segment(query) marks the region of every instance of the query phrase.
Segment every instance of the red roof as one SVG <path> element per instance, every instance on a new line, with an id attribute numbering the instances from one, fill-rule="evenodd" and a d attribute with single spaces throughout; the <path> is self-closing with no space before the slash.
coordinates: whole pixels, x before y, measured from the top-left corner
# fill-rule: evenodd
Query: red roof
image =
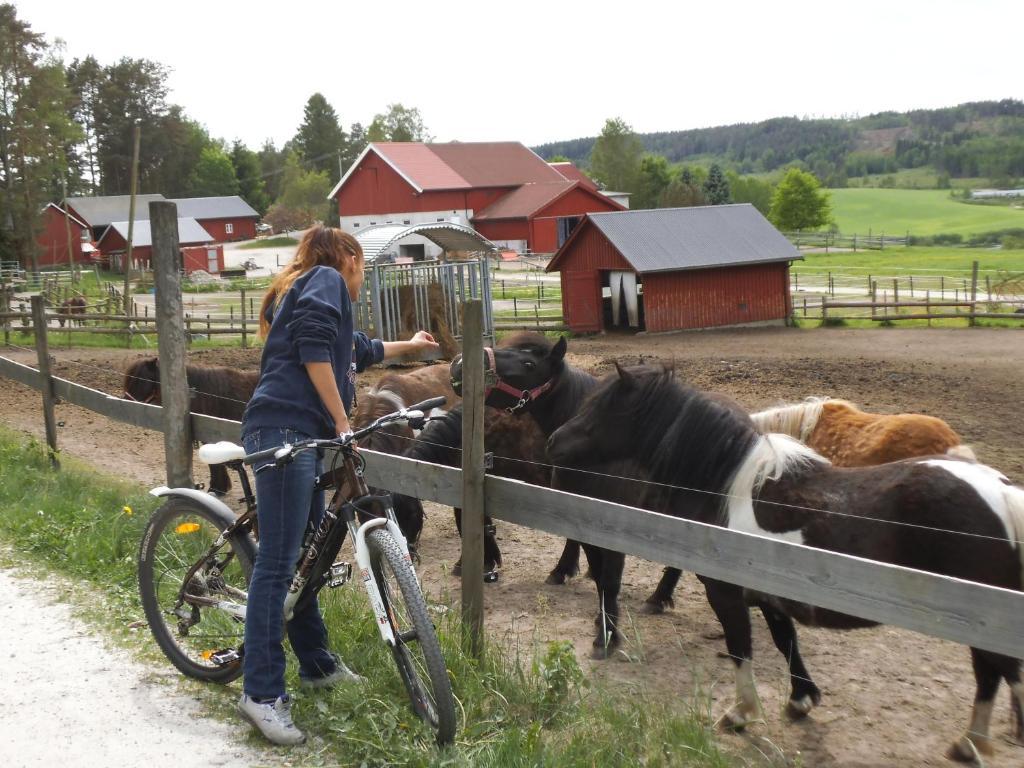
<path id="1" fill-rule="evenodd" d="M 405 143 L 375 142 L 369 145 L 364 153 L 375 152 L 388 163 L 418 191 L 514 187 L 529 183 L 558 182 L 566 178 L 520 142 L 439 143 L 431 144 L 409 142 Z M 335 197 L 352 172 L 361 163 L 361 156 L 332 191 L 330 197 Z"/>
<path id="2" fill-rule="evenodd" d="M 473 216 L 474 221 L 486 220 L 527 218 L 577 186 L 577 182 L 563 180 L 551 182 L 525 184 L 505 195 L 489 206 Z"/>
<path id="3" fill-rule="evenodd" d="M 561 161 L 548 163 L 554 168 L 565 178 L 571 181 L 578 181 L 582 185 L 594 191 L 598 191 L 599 189 L 596 183 L 582 171 L 572 163 L 567 161 Z"/>

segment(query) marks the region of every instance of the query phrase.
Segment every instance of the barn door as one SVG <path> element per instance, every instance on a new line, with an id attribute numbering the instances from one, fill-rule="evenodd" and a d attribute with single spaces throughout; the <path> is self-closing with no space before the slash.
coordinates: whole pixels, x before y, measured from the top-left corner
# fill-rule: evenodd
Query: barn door
<path id="1" fill-rule="evenodd" d="M 573 331 L 601 331 L 600 294 L 600 273 L 596 272 L 563 272 L 564 287 L 563 304 L 567 323 Z"/>
<path id="2" fill-rule="evenodd" d="M 207 260 L 208 272 L 213 273 L 219 273 L 218 254 L 217 249 L 207 249 Z"/>

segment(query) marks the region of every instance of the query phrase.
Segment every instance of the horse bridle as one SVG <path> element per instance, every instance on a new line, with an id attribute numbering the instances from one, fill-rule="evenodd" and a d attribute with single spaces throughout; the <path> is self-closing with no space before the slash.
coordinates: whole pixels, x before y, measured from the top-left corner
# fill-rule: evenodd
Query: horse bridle
<path id="1" fill-rule="evenodd" d="M 513 414 L 524 408 L 532 401 L 551 389 L 554 384 L 554 379 L 550 379 L 542 384 L 529 390 L 516 388 L 504 381 L 497 375 L 494 351 L 491 347 L 483 347 L 487 360 L 487 366 L 485 370 L 485 386 L 484 399 L 486 399 L 492 391 L 497 390 L 509 395 L 518 399 L 515 405 L 505 408 L 506 413 Z"/>

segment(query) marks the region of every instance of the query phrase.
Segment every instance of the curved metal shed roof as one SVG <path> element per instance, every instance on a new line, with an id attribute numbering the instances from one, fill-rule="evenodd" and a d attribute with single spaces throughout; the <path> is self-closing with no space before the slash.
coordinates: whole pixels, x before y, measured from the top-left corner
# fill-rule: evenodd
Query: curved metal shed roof
<path id="1" fill-rule="evenodd" d="M 411 235 L 418 235 L 426 238 L 446 251 L 496 252 L 499 248 L 471 228 L 466 226 L 449 222 L 438 222 L 409 225 L 401 225 L 387 224 L 364 227 L 353 234 L 362 247 L 366 261 L 371 262 L 396 242 Z"/>

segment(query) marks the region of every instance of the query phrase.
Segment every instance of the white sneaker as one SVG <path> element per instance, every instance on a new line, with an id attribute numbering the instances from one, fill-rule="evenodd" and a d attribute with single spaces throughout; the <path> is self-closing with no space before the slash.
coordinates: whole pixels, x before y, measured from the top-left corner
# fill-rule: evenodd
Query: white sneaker
<path id="1" fill-rule="evenodd" d="M 340 683 L 365 683 L 365 678 L 351 671 L 337 654 L 331 654 L 335 662 L 335 670 L 330 674 L 314 678 L 308 678 L 300 675 L 300 687 L 309 688 L 328 688 Z"/>
<path id="2" fill-rule="evenodd" d="M 254 726 L 270 741 L 276 744 L 289 746 L 303 743 L 306 737 L 294 724 L 290 712 L 291 703 L 287 694 L 271 702 L 261 703 L 243 693 L 237 705 L 239 714 Z"/>

